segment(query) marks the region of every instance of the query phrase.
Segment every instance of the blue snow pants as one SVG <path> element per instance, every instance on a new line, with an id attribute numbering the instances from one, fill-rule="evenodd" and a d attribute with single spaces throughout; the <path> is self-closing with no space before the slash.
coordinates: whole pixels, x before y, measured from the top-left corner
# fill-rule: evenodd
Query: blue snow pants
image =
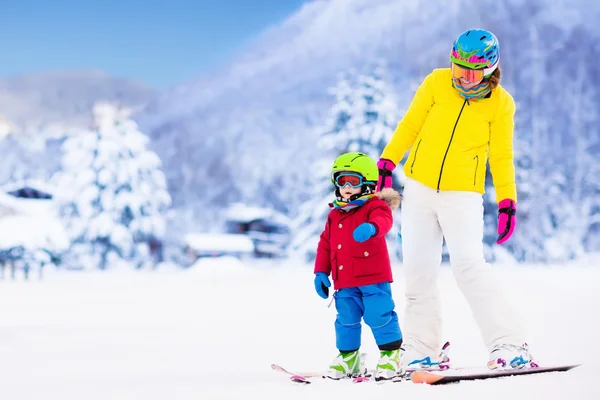
<path id="1" fill-rule="evenodd" d="M 382 283 L 351 288 L 344 288 L 337 291 L 334 296 L 337 315 L 335 323 L 336 339 L 336 345 L 339 351 L 351 351 L 359 349 L 361 345 L 361 318 L 369 326 L 374 336 L 377 345 L 379 346 L 401 340 L 402 336 L 397 315 L 395 311 L 395 304 L 392 297 L 390 282 Z"/>

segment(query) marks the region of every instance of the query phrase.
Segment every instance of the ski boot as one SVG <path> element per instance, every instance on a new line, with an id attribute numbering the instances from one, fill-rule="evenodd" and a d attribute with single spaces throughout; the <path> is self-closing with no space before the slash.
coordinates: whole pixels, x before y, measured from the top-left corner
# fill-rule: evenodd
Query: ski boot
<path id="1" fill-rule="evenodd" d="M 404 344 L 402 350 L 402 365 L 407 372 L 418 370 L 446 370 L 450 368 L 450 360 L 448 356 L 450 343 L 446 342 L 437 357 L 433 359 L 431 357 L 419 352 L 410 344 Z"/>
<path id="2" fill-rule="evenodd" d="M 535 368 L 539 366 L 534 362 L 529 350 L 527 343 L 520 346 L 509 344 L 502 344 L 494 346 L 490 354 L 490 358 L 486 366 L 491 370 L 502 369 L 512 369 Z"/>
<path id="3" fill-rule="evenodd" d="M 363 364 L 358 350 L 350 352 L 340 352 L 330 366 L 325 376 L 327 378 L 337 380 L 345 378 L 363 376 L 361 375 L 366 375 L 366 369 Z"/>
<path id="4" fill-rule="evenodd" d="M 388 380 L 394 379 L 403 376 L 403 370 L 401 364 L 401 349 L 396 350 L 386 350 L 380 351 L 380 358 L 377 364 L 376 370 L 374 375 L 375 381 Z"/>

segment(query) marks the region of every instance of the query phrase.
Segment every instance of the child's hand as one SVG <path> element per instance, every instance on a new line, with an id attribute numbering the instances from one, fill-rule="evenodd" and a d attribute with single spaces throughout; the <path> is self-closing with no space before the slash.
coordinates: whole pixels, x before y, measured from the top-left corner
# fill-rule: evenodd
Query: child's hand
<path id="1" fill-rule="evenodd" d="M 328 289 L 331 285 L 329 280 L 328 275 L 322 272 L 316 272 L 314 282 L 315 288 L 319 296 L 325 299 L 328 299 L 329 289 Z"/>
<path id="2" fill-rule="evenodd" d="M 353 235 L 354 240 L 358 242 L 363 242 L 367 240 L 371 237 L 376 234 L 376 229 L 374 225 L 370 223 L 365 222 L 360 225 L 354 230 Z"/>

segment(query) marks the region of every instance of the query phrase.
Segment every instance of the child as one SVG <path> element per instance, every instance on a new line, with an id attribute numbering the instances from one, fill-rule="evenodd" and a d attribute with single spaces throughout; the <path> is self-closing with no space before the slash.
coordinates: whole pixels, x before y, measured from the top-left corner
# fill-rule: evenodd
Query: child
<path id="1" fill-rule="evenodd" d="M 363 374 L 359 352 L 361 341 L 361 318 L 370 327 L 381 353 L 375 373 L 375 380 L 390 379 L 401 374 L 400 359 L 400 347 L 402 343 L 402 336 L 391 292 L 392 273 L 385 236 L 390 230 L 393 223 L 392 208 L 397 208 L 401 202 L 399 193 L 389 188 L 375 194 L 379 172 L 375 161 L 363 153 L 352 152 L 340 155 L 335 161 L 332 170 L 332 181 L 336 187 L 335 192 L 337 199 L 329 206 L 332 207 L 318 245 L 315 264 L 315 288 L 320 297 L 327 298 L 331 284 L 328 276 L 331 272 L 336 291 L 333 295 L 337 312 L 335 324 L 336 342 L 339 354 L 330 367 L 327 376 L 334 379 Z"/>

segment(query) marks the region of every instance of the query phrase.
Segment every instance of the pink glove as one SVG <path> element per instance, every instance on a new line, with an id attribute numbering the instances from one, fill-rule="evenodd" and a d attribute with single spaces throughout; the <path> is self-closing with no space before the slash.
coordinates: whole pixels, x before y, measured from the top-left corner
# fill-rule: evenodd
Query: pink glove
<path id="1" fill-rule="evenodd" d="M 501 244 L 505 242 L 510 238 L 513 233 L 516 226 L 516 205 L 514 201 L 510 199 L 503 199 L 498 205 L 499 209 L 498 212 L 498 229 L 497 231 L 498 235 L 497 244 Z"/>
<path id="2" fill-rule="evenodd" d="M 380 159 L 377 164 L 379 171 L 379 176 L 377 184 L 376 191 L 380 191 L 384 188 L 392 188 L 392 172 L 396 166 L 393 162 L 387 159 Z"/>

